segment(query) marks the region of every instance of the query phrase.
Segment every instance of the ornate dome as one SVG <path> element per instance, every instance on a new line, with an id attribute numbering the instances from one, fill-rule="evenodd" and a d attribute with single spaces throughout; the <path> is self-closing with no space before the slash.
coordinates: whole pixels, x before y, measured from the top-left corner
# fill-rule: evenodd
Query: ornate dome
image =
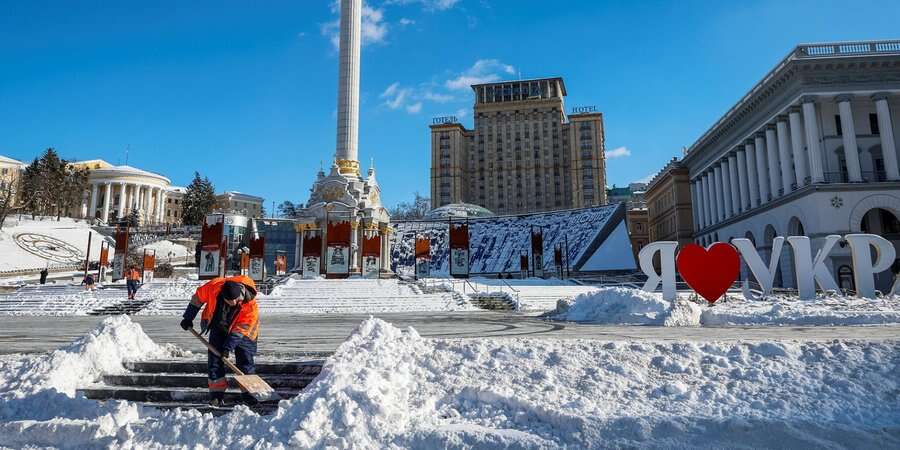
<path id="1" fill-rule="evenodd" d="M 466 203 L 454 203 L 441 206 L 430 211 L 425 216 L 426 219 L 435 220 L 445 219 L 449 217 L 460 218 L 466 218 L 489 217 L 495 214 L 483 207 L 477 205 Z"/>

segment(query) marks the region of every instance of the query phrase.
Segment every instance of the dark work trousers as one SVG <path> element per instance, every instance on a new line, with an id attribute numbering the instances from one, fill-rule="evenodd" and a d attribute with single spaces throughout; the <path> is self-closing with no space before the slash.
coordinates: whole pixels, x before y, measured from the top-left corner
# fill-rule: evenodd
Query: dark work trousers
<path id="1" fill-rule="evenodd" d="M 135 295 L 138 289 L 139 282 L 136 280 L 127 280 L 126 284 L 127 284 L 128 297 L 132 299 Z"/>
<path id="2" fill-rule="evenodd" d="M 245 374 L 251 374 L 255 373 L 254 357 L 257 350 L 257 345 L 256 341 L 251 340 L 242 334 L 240 340 L 234 351 L 235 353 L 235 365 Z M 224 378 L 227 372 L 227 368 L 220 358 L 211 352 L 208 352 L 208 377 L 211 383 L 213 383 Z M 225 358 L 229 355 L 222 350 L 228 337 L 226 333 L 213 329 L 209 335 L 209 341 L 212 346 L 221 352 Z"/>

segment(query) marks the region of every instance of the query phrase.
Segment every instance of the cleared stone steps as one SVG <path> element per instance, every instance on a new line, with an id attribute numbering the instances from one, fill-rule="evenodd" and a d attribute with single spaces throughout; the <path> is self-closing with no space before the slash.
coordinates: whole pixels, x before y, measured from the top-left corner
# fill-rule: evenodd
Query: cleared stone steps
<path id="1" fill-rule="evenodd" d="M 101 380 L 105 386 L 141 386 L 165 388 L 169 387 L 182 388 L 201 388 L 206 389 L 208 385 L 207 375 L 191 373 L 128 373 L 130 374 L 104 375 Z M 272 374 L 260 375 L 269 385 L 276 389 L 301 389 L 314 380 L 318 372 L 312 373 L 284 375 Z M 236 389 L 240 387 L 229 377 L 229 387 Z"/>
<path id="2" fill-rule="evenodd" d="M 207 370 L 207 361 L 203 360 L 153 360 L 124 363 L 125 368 L 131 372 L 144 373 L 194 373 L 205 374 Z M 317 375 L 324 363 L 324 359 L 309 359 L 311 360 L 285 362 L 255 361 L 256 373 L 261 376 L 268 375 Z"/>
<path id="3" fill-rule="evenodd" d="M 229 386 L 225 394 L 226 407 L 213 407 L 208 405 L 207 364 L 205 360 L 184 359 L 180 360 L 158 360 L 126 362 L 125 367 L 129 373 L 103 375 L 100 383 L 81 387 L 78 391 L 88 398 L 100 401 L 111 400 L 125 400 L 139 403 L 145 406 L 161 409 L 193 409 L 218 415 L 228 413 L 238 404 L 245 404 L 258 414 L 268 414 L 277 410 L 277 401 L 258 403 L 241 391 L 231 375 L 227 375 Z M 258 375 L 273 387 L 283 400 L 296 396 L 319 375 L 324 362 L 321 358 L 299 361 L 258 361 L 256 365 Z"/>
<path id="4" fill-rule="evenodd" d="M 207 387 L 196 388 L 172 387 L 104 386 L 82 388 L 78 390 L 91 400 L 123 400 L 146 403 L 146 402 L 159 403 L 184 402 L 201 403 L 208 401 L 209 396 Z M 229 388 L 225 394 L 225 403 L 244 403 L 248 401 L 244 393 L 237 389 Z M 300 389 L 294 389 L 274 389 L 283 400 L 299 395 Z"/>

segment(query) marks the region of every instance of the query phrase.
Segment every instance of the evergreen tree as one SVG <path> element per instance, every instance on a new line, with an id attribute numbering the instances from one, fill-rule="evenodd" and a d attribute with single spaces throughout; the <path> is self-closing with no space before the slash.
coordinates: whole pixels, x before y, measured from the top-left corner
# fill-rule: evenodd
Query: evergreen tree
<path id="1" fill-rule="evenodd" d="M 56 215 L 58 219 L 64 214 L 80 206 L 87 186 L 88 178 L 88 169 L 77 169 L 71 166 L 70 162 L 60 158 L 54 148 L 48 148 L 40 158 L 36 158 L 26 169 L 22 180 L 23 200 L 27 209 L 34 215 Z"/>
<path id="2" fill-rule="evenodd" d="M 292 219 L 298 217 L 298 212 L 299 206 L 290 201 L 285 201 L 277 207 L 277 211 L 280 216 L 286 218 L 290 218 Z"/>
<path id="3" fill-rule="evenodd" d="M 183 202 L 183 223 L 186 225 L 198 225 L 202 224 L 206 216 L 212 211 L 216 201 L 214 187 L 207 177 L 201 178 L 199 173 L 195 171 L 195 176 L 191 183 L 187 187 Z"/>

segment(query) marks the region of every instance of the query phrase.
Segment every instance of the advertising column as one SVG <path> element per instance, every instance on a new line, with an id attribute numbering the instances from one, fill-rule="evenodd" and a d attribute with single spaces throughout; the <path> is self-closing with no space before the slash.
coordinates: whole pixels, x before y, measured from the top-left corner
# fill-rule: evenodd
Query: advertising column
<path id="1" fill-rule="evenodd" d="M 127 226 L 119 225 L 116 230 L 115 237 L 115 252 L 113 260 L 113 268 L 112 279 L 115 281 L 123 278 L 128 250 L 128 242 L 129 230 Z"/>
<path id="2" fill-rule="evenodd" d="M 102 283 L 106 273 L 109 263 L 109 244 L 105 240 L 101 242 L 100 258 L 99 262 L 97 282 Z"/>
<path id="3" fill-rule="evenodd" d="M 381 252 L 382 248 L 381 239 L 378 229 L 373 226 L 364 230 L 362 250 L 363 266 L 363 276 L 367 278 L 378 278 L 380 270 Z"/>
<path id="4" fill-rule="evenodd" d="M 276 273 L 276 276 L 282 276 L 286 274 L 287 265 L 287 261 L 286 254 L 282 251 L 277 251 L 275 258 L 274 265 Z"/>
<path id="5" fill-rule="evenodd" d="M 149 283 L 153 281 L 155 267 L 156 257 L 156 251 L 153 249 L 145 249 L 143 255 L 142 278 L 142 284 Z"/>
<path id="6" fill-rule="evenodd" d="M 255 238 L 251 238 L 249 245 L 248 264 L 248 276 L 255 281 L 263 281 L 265 277 L 264 252 L 265 250 L 265 240 L 264 236 L 259 236 Z"/>
<path id="7" fill-rule="evenodd" d="M 430 250 L 430 240 L 426 235 L 417 234 L 415 240 L 415 273 L 416 279 L 426 278 L 430 276 L 430 263 L 431 259 Z"/>
<path id="8" fill-rule="evenodd" d="M 340 221 L 327 223 L 326 262 L 326 273 L 327 277 L 336 277 L 340 278 L 349 276 L 350 268 L 351 221 L 345 219 Z"/>
<path id="9" fill-rule="evenodd" d="M 538 227 L 536 228 L 532 228 L 531 235 L 531 249 L 532 253 L 533 275 L 536 277 L 544 277 L 543 268 L 543 232 L 542 228 Z"/>
<path id="10" fill-rule="evenodd" d="M 201 237 L 200 262 L 198 268 L 198 277 L 202 280 L 209 280 L 220 276 L 224 276 L 224 261 L 226 246 L 224 234 L 224 214 L 211 214 L 207 215 L 202 226 Z"/>
<path id="11" fill-rule="evenodd" d="M 320 262 L 321 258 L 321 253 L 322 239 L 321 230 L 313 229 L 308 229 L 303 233 L 302 256 L 302 278 L 315 278 L 320 275 L 321 266 Z"/>
<path id="12" fill-rule="evenodd" d="M 457 278 L 468 278 L 469 274 L 469 239 L 468 222 L 453 223 L 451 220 L 449 227 L 450 249 L 450 275 Z"/>

